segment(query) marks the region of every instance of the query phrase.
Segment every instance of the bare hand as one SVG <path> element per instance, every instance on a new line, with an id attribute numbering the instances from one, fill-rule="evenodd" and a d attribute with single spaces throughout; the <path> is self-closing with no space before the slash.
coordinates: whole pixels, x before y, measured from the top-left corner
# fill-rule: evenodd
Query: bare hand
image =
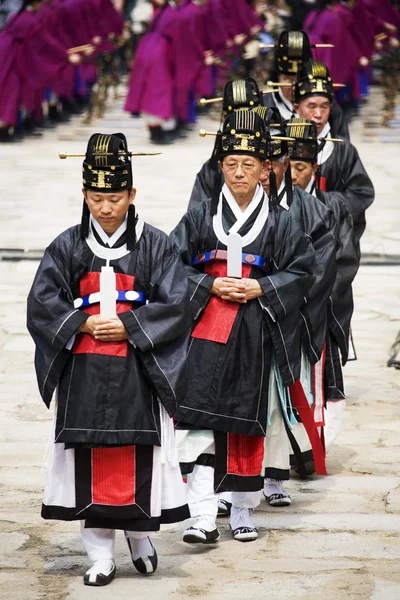
<path id="1" fill-rule="evenodd" d="M 239 46 L 243 44 L 245 41 L 247 36 L 245 35 L 247 34 L 239 34 L 234 37 L 234 41 L 235 45 Z"/>
<path id="2" fill-rule="evenodd" d="M 263 294 L 259 283 L 254 279 L 250 279 L 246 278 L 238 279 L 226 277 L 227 278 L 216 278 L 211 289 L 211 292 L 225 300 L 233 302 L 244 303 L 260 296 Z"/>
<path id="3" fill-rule="evenodd" d="M 82 333 L 86 333 L 91 335 L 96 339 L 100 341 L 113 342 L 117 342 L 125 340 L 129 337 L 124 325 L 118 317 L 114 319 L 106 319 L 98 315 L 92 315 L 87 320 L 78 330 Z"/>
<path id="4" fill-rule="evenodd" d="M 77 53 L 72 53 L 68 55 L 68 61 L 72 64 L 76 65 L 81 63 L 81 56 Z"/>

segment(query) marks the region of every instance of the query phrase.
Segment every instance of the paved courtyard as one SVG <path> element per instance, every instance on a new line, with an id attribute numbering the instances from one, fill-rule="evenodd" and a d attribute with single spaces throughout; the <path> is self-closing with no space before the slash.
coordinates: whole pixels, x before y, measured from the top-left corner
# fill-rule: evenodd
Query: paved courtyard
<path id="1" fill-rule="evenodd" d="M 33 370 L 33 346 L 25 328 L 25 301 L 38 261 L 0 261 L 0 600 L 130 600 L 255 600 L 266 598 L 321 600 L 400 600 L 400 372 L 386 367 L 389 349 L 400 327 L 400 267 L 394 263 L 400 259 L 400 185 L 398 177 L 399 129 L 364 128 L 381 104 L 380 92 L 376 89 L 361 118 L 352 125 L 352 137 L 376 187 L 376 201 L 367 214 L 368 227 L 363 240 L 364 261 L 355 283 L 355 311 L 353 327 L 358 359 L 344 368 L 348 398 L 343 428 L 327 459 L 329 476 L 303 481 L 292 479 L 288 486 L 294 500 L 290 508 L 272 509 L 263 501 L 255 516 L 261 535 L 255 543 L 241 544 L 232 540 L 227 521 L 221 520 L 222 539 L 217 547 L 196 549 L 181 543 L 183 524 L 167 528 L 153 537 L 159 556 L 159 569 L 152 578 L 141 578 L 132 567 L 122 535 L 117 540 L 117 579 L 105 589 L 83 587 L 82 576 L 88 564 L 75 523 L 45 522 L 40 518 L 44 463 L 53 414 L 40 401 Z M 89 134 L 96 132 L 124 131 L 134 151 L 157 151 L 148 142 L 143 123 L 121 113 L 122 98 L 103 120 L 89 127 L 80 125 L 79 118 L 39 139 L 0 148 L 1 180 L 0 198 L 1 220 L 0 256 L 16 256 L 27 250 L 26 258 L 32 258 L 32 251 L 41 251 L 62 230 L 79 221 L 81 209 L 81 159 L 58 160 L 58 152 L 84 152 Z M 140 214 L 152 224 L 169 232 L 184 212 L 196 172 L 212 150 L 213 138 L 199 138 L 195 129 L 182 143 L 162 148 L 161 156 L 134 158 L 137 205 Z M 199 126 L 215 131 L 217 122 L 202 118 Z"/>

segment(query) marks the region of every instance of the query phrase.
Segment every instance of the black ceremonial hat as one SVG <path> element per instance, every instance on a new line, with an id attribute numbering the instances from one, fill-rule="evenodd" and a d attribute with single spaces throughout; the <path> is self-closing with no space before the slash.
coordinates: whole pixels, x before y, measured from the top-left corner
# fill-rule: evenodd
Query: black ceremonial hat
<path id="1" fill-rule="evenodd" d="M 283 31 L 280 35 L 276 45 L 275 54 L 275 65 L 277 73 L 282 73 L 296 75 L 301 68 L 303 63 L 304 62 L 312 59 L 311 45 L 307 34 L 303 31 Z"/>
<path id="2" fill-rule="evenodd" d="M 250 108 L 262 104 L 262 95 L 255 80 L 252 78 L 248 78 L 244 80 L 232 80 L 227 82 L 224 88 L 223 97 L 223 113 L 228 114 L 234 110 L 242 108 Z"/>
<path id="3" fill-rule="evenodd" d="M 317 61 L 307 61 L 303 66 L 300 72 L 299 72 L 294 91 L 295 103 L 298 103 L 302 100 L 312 95 L 325 96 L 332 102 L 334 93 L 332 80 L 328 68 L 324 63 Z"/>
<path id="4" fill-rule="evenodd" d="M 265 121 L 267 137 L 266 152 L 266 157 L 270 160 L 275 160 L 288 154 L 288 144 L 286 140 L 274 139 L 270 136 L 286 137 L 285 127 L 285 123 L 277 107 L 258 106 L 253 110 Z"/>
<path id="5" fill-rule="evenodd" d="M 128 150 L 126 137 L 122 133 L 108 134 L 95 133 L 89 139 L 85 158 L 83 162 L 83 184 L 84 188 L 94 190 L 100 192 L 113 192 L 126 190 L 131 188 L 133 182 L 131 160 Z"/>
<path id="6" fill-rule="evenodd" d="M 291 160 L 307 161 L 308 162 L 316 163 L 319 149 L 319 146 L 317 138 L 317 127 L 315 122 L 300 118 L 292 118 L 290 122 L 290 126 L 287 127 L 287 135 L 295 139 L 292 141 L 288 142 L 288 152 Z"/>
<path id="7" fill-rule="evenodd" d="M 243 154 L 253 156 L 262 160 L 266 160 L 266 145 L 267 141 L 265 124 L 262 118 L 252 110 L 238 110 L 227 116 L 224 122 L 221 136 L 220 149 L 220 158 L 230 154 Z"/>

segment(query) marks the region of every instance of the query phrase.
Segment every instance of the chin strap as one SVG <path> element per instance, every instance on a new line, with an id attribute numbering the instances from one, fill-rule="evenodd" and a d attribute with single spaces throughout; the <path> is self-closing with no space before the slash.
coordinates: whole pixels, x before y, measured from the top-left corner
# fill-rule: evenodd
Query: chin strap
<path id="1" fill-rule="evenodd" d="M 137 220 L 135 208 L 131 203 L 128 209 L 127 224 L 126 236 L 127 242 L 127 249 L 131 251 L 135 250 L 136 246 L 136 224 Z"/>
<path id="2" fill-rule="evenodd" d="M 87 238 L 89 234 L 90 212 L 87 204 L 84 198 L 83 203 L 82 214 L 81 223 L 81 227 L 80 236 L 83 240 Z"/>

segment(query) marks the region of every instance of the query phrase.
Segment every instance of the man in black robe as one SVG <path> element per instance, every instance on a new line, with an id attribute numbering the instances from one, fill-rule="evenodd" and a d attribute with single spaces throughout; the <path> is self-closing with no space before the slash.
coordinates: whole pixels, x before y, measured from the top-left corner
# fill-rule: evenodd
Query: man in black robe
<path id="1" fill-rule="evenodd" d="M 336 277 L 327 302 L 327 320 L 326 343 L 321 360 L 314 366 L 311 374 L 314 384 L 314 390 L 318 391 L 315 384 L 318 377 L 323 380 L 321 385 L 322 401 L 317 402 L 318 398 L 313 398 L 313 406 L 314 414 L 318 413 L 317 421 L 320 426 L 324 426 L 324 438 L 326 451 L 330 448 L 339 430 L 345 406 L 345 398 L 341 365 L 345 365 L 349 355 L 350 325 L 353 309 L 352 283 L 359 267 L 359 259 L 353 231 L 353 220 L 341 194 L 337 192 L 324 192 L 319 189 L 317 173 L 319 144 L 317 140 L 317 129 L 314 122 L 303 119 L 293 119 L 286 132 L 295 140 L 289 143 L 289 152 L 293 185 L 312 194 L 333 212 L 337 226 L 336 263 Z M 296 438 L 302 449 L 308 445 L 308 441 L 302 441 L 296 432 Z M 312 458 L 310 452 L 303 459 L 311 463 Z"/>
<path id="2" fill-rule="evenodd" d="M 328 69 L 323 63 L 311 61 L 304 64 L 295 86 L 295 108 L 300 117 L 314 121 L 317 127 L 318 138 L 328 138 L 318 152 L 318 168 L 319 187 L 323 191 L 340 193 L 340 196 L 347 207 L 353 219 L 355 240 L 359 257 L 360 253 L 359 244 L 366 225 L 365 212 L 374 200 L 374 190 L 373 185 L 360 159 L 356 149 L 349 141 L 345 140 L 338 144 L 328 140 L 332 137 L 331 127 L 329 121 L 333 96 L 333 86 Z"/>
<path id="3" fill-rule="evenodd" d="M 125 136 L 94 134 L 89 141 L 83 167 L 83 222 L 63 232 L 46 249 L 29 294 L 27 325 L 36 345 L 35 364 L 39 388 L 44 402 L 48 407 L 55 391 L 55 430 L 42 509 L 43 519 L 81 520 L 83 542 L 93 565 L 83 577 L 86 585 L 107 585 L 115 576 L 114 547 L 116 529 L 124 529 L 134 566 L 142 575 L 154 572 L 157 566 L 157 554 L 150 541 L 149 532 L 159 530 L 160 524 L 185 520 L 189 515 L 176 453 L 172 416 L 183 390 L 183 367 L 187 349 L 186 340 L 189 329 L 187 279 L 179 253 L 165 234 L 143 222 L 135 213 L 131 161 Z"/>
<path id="4" fill-rule="evenodd" d="M 268 109 L 267 118 L 271 121 L 270 131 L 273 138 L 269 146 L 267 166 L 261 177 L 261 182 L 266 193 L 270 196 L 275 193 L 281 206 L 288 210 L 312 243 L 315 251 L 314 283 L 309 293 L 308 301 L 300 312 L 300 323 L 302 354 L 301 382 L 297 382 L 289 388 L 290 396 L 296 412 L 305 422 L 307 434 L 310 440 L 317 471 L 320 475 L 326 473 L 323 444 L 319 436 L 312 409 L 306 400 L 312 395 L 308 388 L 308 378 L 304 378 L 304 371 L 309 371 L 321 358 L 324 347 L 327 325 L 327 302 L 336 276 L 336 263 L 335 259 L 337 226 L 333 212 L 314 197 L 292 185 L 289 162 L 287 139 L 291 139 L 291 125 L 285 133 L 284 123 L 279 120 L 279 114 L 276 109 Z M 264 485 L 264 495 L 270 506 L 288 506 L 291 499 L 283 487 L 283 479 L 289 479 L 289 473 L 278 479 L 266 471 Z M 305 475 L 305 466 L 291 427 L 288 435 L 297 459 L 299 471 Z M 270 189 L 273 181 L 277 192 Z M 262 107 L 259 112 L 267 108 Z"/>
<path id="5" fill-rule="evenodd" d="M 219 165 L 226 180 L 219 197 L 207 199 L 188 211 L 171 235 L 183 258 L 189 281 L 192 314 L 195 322 L 187 362 L 188 388 L 177 412 L 177 421 L 180 428 L 180 462 L 188 477 L 188 498 L 192 516 L 198 519 L 195 525 L 184 532 L 184 541 L 191 543 L 212 543 L 219 539 L 216 523 L 217 499 L 214 492 L 233 491 L 230 523 L 234 539 L 245 542 L 256 539 L 258 533 L 250 516 L 260 500 L 263 466 L 270 468 L 270 476 L 276 479 L 289 472 L 289 445 L 287 435 L 292 409 L 287 389 L 300 375 L 299 309 L 304 303 L 313 284 L 314 252 L 310 242 L 290 214 L 267 197 L 259 182 L 265 163 L 268 139 L 265 123 L 254 111 L 239 110 L 226 117 L 220 140 Z M 232 274 L 232 242 L 240 240 L 239 253 L 235 255 L 242 273 Z"/>
<path id="6" fill-rule="evenodd" d="M 271 75 L 271 79 L 278 84 L 282 84 L 277 92 L 270 94 L 264 94 L 263 101 L 266 106 L 277 107 L 283 119 L 288 120 L 296 115 L 296 108 L 293 103 L 294 101 L 294 86 L 299 72 L 302 70 L 303 64 L 312 59 L 311 45 L 307 34 L 303 31 L 283 31 L 279 37 L 275 49 L 275 66 L 274 71 Z M 350 139 L 349 130 L 346 120 L 340 107 L 332 97 L 332 104 L 329 119 L 332 133 L 332 137 L 340 136 L 348 140 Z"/>

